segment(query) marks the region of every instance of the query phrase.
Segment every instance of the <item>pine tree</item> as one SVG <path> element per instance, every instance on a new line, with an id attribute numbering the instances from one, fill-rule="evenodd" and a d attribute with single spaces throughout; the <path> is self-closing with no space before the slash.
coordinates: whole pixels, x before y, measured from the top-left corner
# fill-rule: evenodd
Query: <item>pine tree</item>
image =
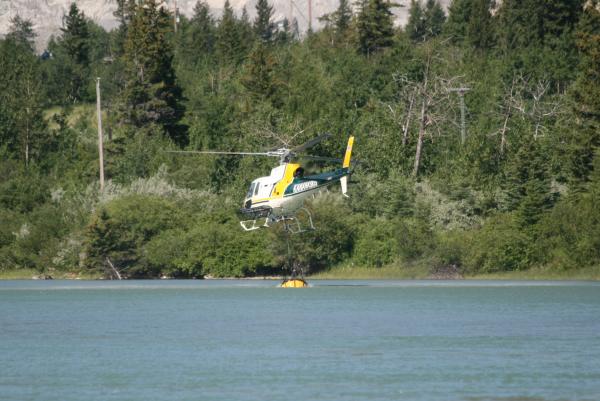
<path id="1" fill-rule="evenodd" d="M 427 0 L 424 8 L 421 4 L 419 0 L 411 0 L 411 6 L 409 12 L 409 19 L 405 29 L 409 36 L 414 41 L 424 41 L 428 39 L 439 35 L 442 31 L 446 17 L 444 12 L 441 6 L 437 0 Z"/>
<path id="2" fill-rule="evenodd" d="M 65 49 L 67 54 L 75 64 L 85 68 L 89 66 L 89 34 L 86 19 L 83 11 L 79 11 L 76 3 L 72 3 L 69 10 L 69 13 L 64 17 L 62 30 L 62 45 Z"/>
<path id="3" fill-rule="evenodd" d="M 423 41 L 426 35 L 426 29 L 424 21 L 424 11 L 419 0 L 411 0 L 411 5 L 409 11 L 409 18 L 406 26 L 405 27 L 405 32 L 408 34 L 409 38 L 415 41 Z"/>
<path id="4" fill-rule="evenodd" d="M 494 22 L 491 14 L 492 4 L 492 0 L 453 0 L 448 10 L 448 18 L 444 28 L 445 34 L 451 37 L 454 43 L 461 43 L 468 44 L 478 49 L 488 49 L 492 47 L 494 39 Z"/>
<path id="5" fill-rule="evenodd" d="M 245 5 L 242 9 L 242 14 L 237 24 L 237 34 L 240 39 L 239 50 L 240 54 L 239 56 L 242 60 L 252 49 L 254 45 L 256 37 L 254 29 L 250 21 Z"/>
<path id="6" fill-rule="evenodd" d="M 146 128 L 151 124 L 155 124 L 163 128 L 173 140 L 182 145 L 186 142 L 185 128 L 178 124 L 183 115 L 182 92 L 176 81 L 175 72 L 172 65 L 172 48 L 170 43 L 167 39 L 167 34 L 171 29 L 171 19 L 169 14 L 153 0 L 147 0 L 137 6 L 128 30 L 125 46 L 126 84 L 121 99 L 122 121 L 137 128 Z"/>
<path id="7" fill-rule="evenodd" d="M 254 29 L 259 39 L 266 43 L 272 42 L 274 36 L 274 32 L 275 26 L 271 20 L 273 13 L 273 8 L 268 2 L 268 0 L 258 0 L 256 6 L 256 10 L 257 14 L 256 18 L 254 22 Z"/>
<path id="8" fill-rule="evenodd" d="M 469 44 L 478 49 L 488 49 L 492 47 L 494 43 L 494 39 L 495 35 L 494 30 L 494 26 L 491 13 L 492 0 L 472 0 L 472 10 L 470 14 L 466 31 L 466 39 Z"/>
<path id="9" fill-rule="evenodd" d="M 135 12 L 136 0 L 116 0 L 117 5 L 117 9 L 113 13 L 119 22 L 119 26 L 115 40 L 116 45 L 118 54 L 121 55 L 124 50 L 124 45 L 127 35 L 127 28 L 132 19 Z"/>
<path id="10" fill-rule="evenodd" d="M 12 40 L 29 48 L 31 52 L 34 52 L 35 46 L 34 40 L 37 35 L 33 30 L 33 25 L 31 20 L 26 19 L 22 19 L 18 14 L 10 20 L 11 26 L 7 35 L 6 34 L 6 39 Z"/>
<path id="11" fill-rule="evenodd" d="M 0 89 L 0 144 L 7 146 L 9 151 L 13 153 L 27 165 L 43 150 L 44 131 L 45 126 L 43 116 L 42 78 L 39 69 L 39 62 L 27 43 L 23 43 L 18 37 L 10 37 L 0 42 Z"/>
<path id="12" fill-rule="evenodd" d="M 576 81 L 572 92 L 577 128 L 569 138 L 569 148 L 571 171 L 574 183 L 582 183 L 587 181 L 593 169 L 593 157 L 600 147 L 600 0 L 589 1 L 586 7 L 578 26 L 577 37 L 577 45 L 582 55 L 582 59 L 579 76 Z"/>
<path id="13" fill-rule="evenodd" d="M 357 20 L 359 41 L 359 49 L 362 53 L 367 55 L 392 45 L 394 32 L 391 9 L 392 5 L 389 1 L 383 0 L 363 0 Z"/>
<path id="14" fill-rule="evenodd" d="M 339 5 L 333 16 L 333 20 L 336 31 L 339 35 L 343 35 L 349 27 L 352 19 L 352 10 L 348 1 L 349 0 L 340 0 Z"/>
<path id="15" fill-rule="evenodd" d="M 425 7 L 424 14 L 424 27 L 428 38 L 438 36 L 442 31 L 443 26 L 446 19 L 445 14 L 441 6 L 437 0 L 427 0 Z"/>
<path id="16" fill-rule="evenodd" d="M 242 78 L 242 83 L 255 99 L 264 100 L 269 99 L 276 93 L 276 88 L 274 76 L 275 60 L 268 47 L 262 42 L 258 42 L 254 49 L 250 54 L 246 65 L 245 72 Z"/>
<path id="17" fill-rule="evenodd" d="M 210 54 L 214 51 L 216 36 L 216 28 L 214 20 L 210 14 L 210 10 L 208 4 L 204 1 L 197 1 L 194 7 L 194 14 L 190 21 L 184 40 L 184 51 L 188 56 L 189 59 L 195 59 Z"/>
<path id="18" fill-rule="evenodd" d="M 461 43 L 466 41 L 468 33 L 468 29 L 471 19 L 473 4 L 473 0 L 453 0 L 448 8 L 448 18 L 444 30 L 446 35 L 451 36 L 453 43 Z"/>
<path id="19" fill-rule="evenodd" d="M 226 0 L 224 6 L 223 13 L 217 29 L 217 37 L 216 48 L 220 61 L 227 64 L 238 64 L 241 60 L 240 40 L 239 33 L 238 22 L 235 17 L 233 10 L 228 0 Z"/>
<path id="20" fill-rule="evenodd" d="M 76 4 L 72 2 L 68 14 L 63 17 L 63 27 L 61 28 L 62 34 L 57 43 L 55 64 L 60 64 L 58 72 L 66 99 L 62 99 L 72 103 L 83 100 L 88 96 L 87 91 L 87 84 L 90 78 L 89 75 L 90 57 L 89 52 L 89 42 L 90 38 L 87 21 L 83 12 L 79 10 Z"/>

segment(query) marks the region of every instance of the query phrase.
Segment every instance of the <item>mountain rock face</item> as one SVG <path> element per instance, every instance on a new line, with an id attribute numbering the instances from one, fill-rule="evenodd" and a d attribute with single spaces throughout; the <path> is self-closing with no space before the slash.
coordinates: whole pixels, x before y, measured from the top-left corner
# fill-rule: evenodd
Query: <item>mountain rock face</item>
<path id="1" fill-rule="evenodd" d="M 39 50 L 43 50 L 50 36 L 60 33 L 63 15 L 67 12 L 72 0 L 0 0 L 0 35 L 6 34 L 10 26 L 10 20 L 17 14 L 24 18 L 32 21 L 37 35 L 36 46 Z M 79 8 L 84 11 L 85 15 L 109 30 L 116 26 L 117 22 L 113 14 L 116 8 L 116 2 L 112 0 L 75 0 Z M 274 12 L 274 20 L 279 21 L 285 18 L 291 19 L 296 18 L 302 33 L 308 28 L 309 6 L 309 0 L 273 0 Z M 321 25 L 317 18 L 333 11 L 338 7 L 338 0 L 311 0 L 312 18 L 313 29 L 318 29 Z M 256 0 L 230 0 L 232 7 L 240 14 L 243 7 L 246 7 L 250 17 L 254 19 Z M 398 7 L 394 8 L 397 25 L 404 25 L 408 17 L 409 0 L 401 0 Z M 189 17 L 193 14 L 193 9 L 197 0 L 177 0 L 176 3 L 180 13 Z M 218 18 L 223 8 L 224 0 L 207 0 L 214 16 Z M 168 9 L 173 10 L 175 5 L 175 0 L 162 2 Z M 451 0 L 442 0 L 441 3 L 446 7 Z"/>

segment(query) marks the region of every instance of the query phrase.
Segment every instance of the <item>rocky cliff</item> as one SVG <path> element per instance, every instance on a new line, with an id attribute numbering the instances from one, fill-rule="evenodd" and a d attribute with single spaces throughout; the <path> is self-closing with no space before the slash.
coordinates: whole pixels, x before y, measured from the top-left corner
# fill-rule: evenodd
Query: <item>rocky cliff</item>
<path id="1" fill-rule="evenodd" d="M 5 34 L 10 26 L 10 19 L 18 14 L 23 18 L 31 20 L 38 35 L 36 45 L 39 51 L 44 48 L 50 35 L 58 33 L 62 23 L 62 18 L 73 0 L 0 0 L 0 35 Z M 117 23 L 113 15 L 116 5 L 115 0 L 76 0 L 77 5 L 84 11 L 86 15 L 107 29 L 115 27 Z M 308 0 L 272 0 L 275 10 L 274 19 L 278 21 L 290 16 L 297 19 L 302 32 L 308 28 Z M 318 29 L 320 25 L 318 21 L 319 16 L 331 12 L 337 8 L 339 0 L 312 0 L 312 16 L 313 28 Z M 233 8 L 239 13 L 245 5 L 250 16 L 254 16 L 256 0 L 229 0 Z M 396 2 L 401 5 L 394 9 L 397 24 L 402 25 L 406 22 L 409 0 L 401 0 Z M 181 14 L 191 17 L 193 8 L 197 0 L 177 0 L 177 6 Z M 206 0 L 217 18 L 220 14 L 225 0 Z M 164 3 L 169 9 L 173 9 L 176 0 L 169 0 Z M 445 6 L 451 0 L 442 0 Z"/>

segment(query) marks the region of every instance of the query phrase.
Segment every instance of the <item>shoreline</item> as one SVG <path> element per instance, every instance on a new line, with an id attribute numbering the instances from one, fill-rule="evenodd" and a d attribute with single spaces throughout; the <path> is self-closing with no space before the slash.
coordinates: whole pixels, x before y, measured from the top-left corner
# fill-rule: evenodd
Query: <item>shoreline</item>
<path id="1" fill-rule="evenodd" d="M 449 275 L 430 274 L 418 269 L 378 268 L 336 268 L 304 277 L 308 280 L 403 280 L 409 281 L 420 280 L 436 281 L 445 280 L 467 281 L 480 280 L 544 281 L 600 281 L 600 267 L 595 267 L 569 271 L 552 271 L 541 269 L 535 269 L 524 271 L 479 274 Z M 105 281 L 103 277 L 95 275 L 64 272 L 40 273 L 34 270 L 25 269 L 0 271 L 0 281 L 19 280 L 74 280 Z M 149 278 L 140 280 L 274 280 L 283 280 L 285 276 L 267 275 L 269 276 L 235 277 L 174 278 Z"/>

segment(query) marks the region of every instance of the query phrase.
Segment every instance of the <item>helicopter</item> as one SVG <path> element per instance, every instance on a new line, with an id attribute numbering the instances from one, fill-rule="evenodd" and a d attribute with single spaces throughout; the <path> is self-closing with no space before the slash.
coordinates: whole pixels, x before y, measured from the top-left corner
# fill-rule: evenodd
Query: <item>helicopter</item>
<path id="1" fill-rule="evenodd" d="M 348 179 L 352 172 L 350 167 L 354 136 L 349 137 L 346 150 L 343 159 L 306 155 L 299 154 L 326 139 L 332 135 L 327 132 L 301 145 L 291 148 L 282 147 L 264 152 L 187 151 L 172 151 L 177 153 L 275 157 L 279 159 L 280 164 L 271 170 L 270 175 L 258 178 L 252 181 L 239 212 L 243 216 L 240 225 L 246 231 L 251 231 L 263 228 L 268 228 L 278 223 L 283 223 L 285 230 L 294 234 L 306 231 L 299 218 L 302 213 L 308 222 L 308 229 L 315 230 L 310 211 L 303 206 L 306 200 L 321 193 L 333 184 L 340 182 L 342 194 L 347 197 Z M 342 167 L 334 170 L 312 175 L 305 175 L 305 169 L 297 161 L 298 159 L 331 162 L 342 162 Z"/>

